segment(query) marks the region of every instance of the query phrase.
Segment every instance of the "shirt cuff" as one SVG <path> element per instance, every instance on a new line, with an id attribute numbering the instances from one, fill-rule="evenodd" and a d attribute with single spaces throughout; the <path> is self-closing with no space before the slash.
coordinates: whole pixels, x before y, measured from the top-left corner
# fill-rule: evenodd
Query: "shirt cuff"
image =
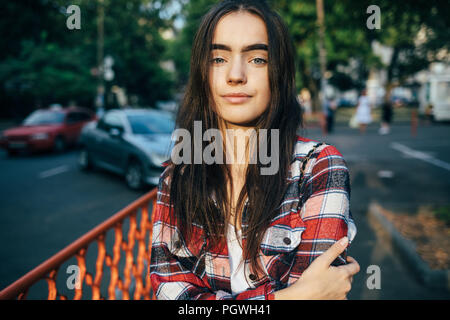
<path id="1" fill-rule="evenodd" d="M 274 290 L 273 289 L 272 282 L 268 282 L 265 286 L 264 295 L 265 296 L 265 300 L 275 300 Z"/>

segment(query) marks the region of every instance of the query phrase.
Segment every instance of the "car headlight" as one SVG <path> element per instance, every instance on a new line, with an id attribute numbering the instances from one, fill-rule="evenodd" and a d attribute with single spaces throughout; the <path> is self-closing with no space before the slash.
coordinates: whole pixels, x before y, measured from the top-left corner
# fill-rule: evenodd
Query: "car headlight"
<path id="1" fill-rule="evenodd" d="M 33 134 L 31 137 L 31 139 L 36 140 L 45 140 L 49 138 L 49 135 L 46 133 L 36 133 L 38 134 Z"/>

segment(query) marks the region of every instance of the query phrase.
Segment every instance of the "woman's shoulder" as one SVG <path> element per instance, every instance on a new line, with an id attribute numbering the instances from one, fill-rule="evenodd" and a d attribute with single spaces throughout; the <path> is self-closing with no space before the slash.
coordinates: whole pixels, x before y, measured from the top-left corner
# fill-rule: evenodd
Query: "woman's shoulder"
<path id="1" fill-rule="evenodd" d="M 157 188 L 157 203 L 167 206 L 169 206 L 170 194 L 170 187 L 172 178 L 173 164 L 170 159 L 165 161 L 162 164 L 163 169 L 162 172 L 159 177 L 159 180 Z"/>
<path id="2" fill-rule="evenodd" d="M 170 189 L 175 165 L 170 158 L 162 163 L 163 170 L 159 177 L 158 188 L 158 197 L 162 199 L 165 199 L 164 203 L 168 203 L 170 193 Z M 182 167 L 180 171 L 181 175 L 184 171 L 185 167 Z"/>
<path id="3" fill-rule="evenodd" d="M 334 146 L 330 144 L 323 142 L 306 138 L 298 135 L 296 137 L 296 142 L 294 148 L 294 160 L 296 159 L 301 160 L 305 157 L 311 152 L 310 156 L 315 157 L 319 155 L 329 155 L 342 156 L 339 150 Z"/>
<path id="4" fill-rule="evenodd" d="M 168 159 L 161 164 L 163 168 L 163 170 L 161 174 L 160 175 L 160 181 L 159 185 L 161 188 L 161 184 L 164 184 L 169 185 L 169 181 L 171 178 L 171 173 L 173 169 L 173 165 L 170 159 Z"/>
<path id="5" fill-rule="evenodd" d="M 297 136 L 297 140 L 294 149 L 293 159 L 292 160 L 290 170 L 290 176 L 289 180 L 296 180 L 301 178 L 301 172 L 306 175 L 310 175 L 314 173 L 332 168 L 336 166 L 346 168 L 346 164 L 343 156 L 339 150 L 334 146 L 330 144 L 306 138 L 301 136 Z"/>

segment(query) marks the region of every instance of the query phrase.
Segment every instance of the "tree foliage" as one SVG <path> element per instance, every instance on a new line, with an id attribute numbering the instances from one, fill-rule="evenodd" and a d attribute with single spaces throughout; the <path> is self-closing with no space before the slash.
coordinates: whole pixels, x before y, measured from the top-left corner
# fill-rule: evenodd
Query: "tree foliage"
<path id="1" fill-rule="evenodd" d="M 87 106 L 92 106 L 96 90 L 96 79 L 91 70 L 97 66 L 97 29 L 99 0 L 19 0 L 4 2 L 0 22 L 0 84 L 1 115 L 11 113 L 11 107 L 32 109 L 39 100 L 43 104 L 54 102 L 66 103 L 72 99 Z M 448 0 L 415 0 L 401 1 L 379 0 L 344 0 L 336 1 L 324 0 L 325 22 L 325 47 L 327 54 L 327 75 L 330 84 L 341 90 L 363 87 L 371 69 L 386 69 L 388 77 L 388 87 L 402 84 L 413 74 L 426 68 L 433 61 L 448 61 L 448 47 L 450 42 L 449 11 Z M 103 0 L 105 10 L 104 31 L 104 54 L 114 58 L 115 79 L 107 86 L 116 85 L 125 89 L 127 94 L 137 96 L 141 105 L 154 105 L 156 101 L 169 99 L 176 90 L 184 85 L 188 78 L 192 42 L 201 18 L 218 0 Z M 269 4 L 279 13 L 287 24 L 296 49 L 296 56 L 298 89 L 305 87 L 309 89 L 317 110 L 320 78 L 318 48 L 316 0 L 268 0 Z M 79 5 L 81 10 L 81 30 L 67 30 L 66 25 L 67 15 L 64 10 L 71 4 Z M 381 11 L 381 29 L 367 29 L 366 22 L 369 16 L 366 8 L 371 5 L 378 5 Z M 385 65 L 372 49 L 373 40 L 392 48 L 393 55 Z M 172 59 L 176 67 L 175 75 L 164 70 L 160 66 L 161 61 Z M 165 39 L 160 35 L 166 29 L 173 29 L 175 39 Z M 184 21 L 183 29 L 174 28 L 174 20 L 181 17 Z M 174 5 L 181 6 L 181 11 L 174 13 Z"/>
<path id="2" fill-rule="evenodd" d="M 114 85 L 124 88 L 127 94 L 137 96 L 140 105 L 154 106 L 156 101 L 170 99 L 173 92 L 173 75 L 161 68 L 160 62 L 166 58 L 167 44 L 160 33 L 171 25 L 171 20 L 162 18 L 162 14 L 172 0 L 77 0 L 19 0 L 6 2 L 0 21 L 0 35 L 5 41 L 0 42 L 0 73 L 2 114 L 6 116 L 19 113 L 23 116 L 34 108 L 39 103 L 44 106 L 53 103 L 66 104 L 70 101 L 75 101 L 79 104 L 92 107 L 94 102 L 97 88 L 97 79 L 93 71 L 97 68 L 98 10 L 101 1 L 104 7 L 104 55 L 110 55 L 114 60 L 113 69 L 115 76 L 111 82 L 107 82 L 107 89 Z M 81 13 L 81 30 L 69 30 L 66 26 L 67 13 L 66 7 L 73 4 L 79 5 Z"/>

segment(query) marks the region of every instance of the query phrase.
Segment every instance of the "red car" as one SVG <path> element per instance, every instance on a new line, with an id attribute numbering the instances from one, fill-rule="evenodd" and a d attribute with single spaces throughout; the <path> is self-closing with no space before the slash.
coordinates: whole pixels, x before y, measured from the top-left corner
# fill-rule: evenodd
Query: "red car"
<path id="1" fill-rule="evenodd" d="M 21 126 L 5 130 L 0 136 L 0 146 L 7 150 L 10 155 L 23 150 L 30 151 L 53 150 L 57 152 L 61 152 L 69 146 L 77 143 L 81 130 L 85 124 L 97 118 L 93 112 L 86 108 L 74 107 L 63 109 L 42 109 L 32 112 L 23 122 Z"/>

